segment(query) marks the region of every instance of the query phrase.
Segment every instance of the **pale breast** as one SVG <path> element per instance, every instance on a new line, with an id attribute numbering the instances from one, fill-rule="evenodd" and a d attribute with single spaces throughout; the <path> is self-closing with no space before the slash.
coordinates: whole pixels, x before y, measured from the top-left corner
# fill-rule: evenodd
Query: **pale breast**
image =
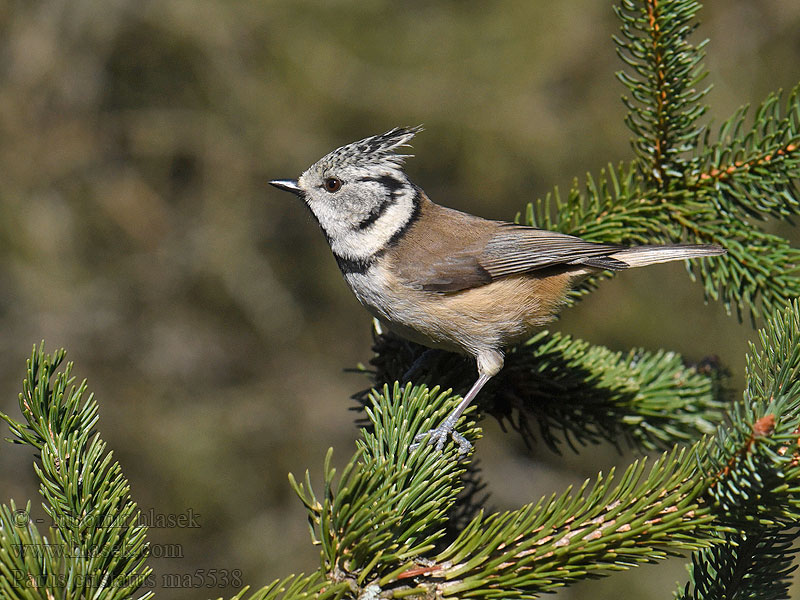
<path id="1" fill-rule="evenodd" d="M 348 282 L 359 300 L 371 313 L 399 335 L 430 347 L 440 348 L 474 355 L 483 349 L 502 348 L 526 338 L 534 329 L 552 320 L 561 307 L 573 273 L 564 272 L 543 276 L 530 274 L 506 277 L 482 286 L 451 293 L 441 293 L 419 290 L 405 286 L 380 262 L 363 274 L 352 273 L 347 275 Z"/>

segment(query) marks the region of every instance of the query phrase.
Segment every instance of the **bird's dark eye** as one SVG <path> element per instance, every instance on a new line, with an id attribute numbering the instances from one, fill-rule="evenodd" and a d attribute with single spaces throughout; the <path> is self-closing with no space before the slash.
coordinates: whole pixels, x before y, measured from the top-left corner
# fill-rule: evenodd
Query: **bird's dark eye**
<path id="1" fill-rule="evenodd" d="M 323 183 L 325 190 L 332 193 L 337 191 L 341 188 L 342 184 L 341 180 L 335 177 L 330 177 L 325 179 Z"/>

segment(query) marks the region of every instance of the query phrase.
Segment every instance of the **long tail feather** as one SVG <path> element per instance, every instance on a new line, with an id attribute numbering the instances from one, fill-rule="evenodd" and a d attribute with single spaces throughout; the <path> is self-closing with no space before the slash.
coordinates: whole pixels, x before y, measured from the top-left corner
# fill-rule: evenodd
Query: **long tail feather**
<path id="1" fill-rule="evenodd" d="M 637 267 L 678 260 L 726 254 L 726 250 L 718 245 L 684 245 L 651 246 L 638 246 L 624 249 L 608 256 L 611 258 L 623 262 L 629 267 Z"/>

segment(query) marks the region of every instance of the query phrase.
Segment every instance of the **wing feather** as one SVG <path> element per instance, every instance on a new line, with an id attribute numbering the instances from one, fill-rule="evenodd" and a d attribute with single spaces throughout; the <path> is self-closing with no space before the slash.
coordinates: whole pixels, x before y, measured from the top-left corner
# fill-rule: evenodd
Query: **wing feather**
<path id="1" fill-rule="evenodd" d="M 489 240 L 479 258 L 479 263 L 494 278 L 523 273 L 560 265 L 584 265 L 609 269 L 621 269 L 627 266 L 624 262 L 607 257 L 621 250 L 621 246 L 593 243 L 565 234 L 512 224 L 503 224 L 498 229 L 496 234 Z"/>
<path id="2" fill-rule="evenodd" d="M 587 266 L 605 269 L 619 269 L 627 267 L 622 256 L 610 258 L 625 247 L 588 242 L 573 236 L 505 222 L 488 220 L 432 203 L 422 193 L 421 216 L 399 241 L 386 250 L 386 256 L 394 266 L 394 272 L 405 284 L 418 289 L 440 292 L 451 292 L 483 286 L 499 278 L 563 265 Z"/>

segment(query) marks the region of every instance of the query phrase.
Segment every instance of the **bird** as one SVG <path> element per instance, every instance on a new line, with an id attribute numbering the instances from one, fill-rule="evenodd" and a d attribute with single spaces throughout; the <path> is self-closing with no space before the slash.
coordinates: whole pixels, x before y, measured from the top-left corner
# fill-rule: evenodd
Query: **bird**
<path id="1" fill-rule="evenodd" d="M 425 346 L 471 356 L 476 362 L 478 378 L 465 396 L 440 425 L 413 438 L 412 451 L 426 442 L 441 451 L 450 436 L 457 445 L 459 455 L 469 452 L 472 444 L 454 429 L 459 418 L 489 380 L 504 366 L 504 349 L 528 338 L 532 331 L 553 320 L 564 305 L 568 290 L 587 276 L 607 270 L 614 271 L 677 260 L 725 254 L 725 249 L 718 245 L 679 244 L 626 246 L 592 242 L 570 235 L 509 222 L 486 219 L 434 203 L 404 172 L 404 161 L 411 156 L 400 152 L 423 127 L 400 127 L 341 146 L 315 162 L 296 179 L 270 180 L 271 185 L 300 197 L 320 225 L 343 276 L 357 299 L 384 327 L 402 337 Z"/>

